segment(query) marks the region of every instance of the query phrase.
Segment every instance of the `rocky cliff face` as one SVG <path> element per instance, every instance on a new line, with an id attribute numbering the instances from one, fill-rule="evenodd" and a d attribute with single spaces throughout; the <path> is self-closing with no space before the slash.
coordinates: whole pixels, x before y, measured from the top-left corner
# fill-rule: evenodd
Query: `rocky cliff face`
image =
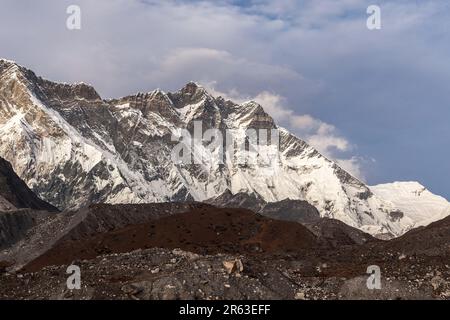
<path id="1" fill-rule="evenodd" d="M 51 214 L 58 209 L 38 198 L 14 172 L 11 165 L 5 160 L 0 157 L 0 250 L 7 246 L 15 242 L 23 236 L 36 222 L 39 219 L 43 216 Z M 30 209 L 38 210 L 40 211 L 33 211 Z"/>
<path id="2" fill-rule="evenodd" d="M 238 104 L 211 95 L 199 85 L 191 82 L 177 92 L 167 93 L 157 90 L 112 100 L 102 100 L 93 87 L 83 84 L 58 84 L 40 78 L 30 71 L 10 61 L 0 60 L 0 155 L 12 163 L 14 170 L 39 196 L 61 209 L 77 208 L 93 203 L 140 203 L 193 200 L 204 201 L 230 190 L 232 194 L 243 193 L 255 193 L 267 202 L 274 202 L 286 199 L 307 201 L 317 209 L 322 217 L 334 218 L 373 234 L 399 235 L 410 228 L 410 221 L 399 215 L 391 214 L 400 212 L 394 205 L 373 194 L 370 189 L 306 143 L 278 126 L 261 106 L 253 102 Z M 220 144 L 206 143 L 192 144 L 193 140 L 183 139 L 183 144 L 195 159 L 207 159 L 194 164 L 174 161 L 172 152 L 183 136 L 183 129 L 194 134 L 196 121 L 202 121 L 202 131 L 213 128 L 232 136 L 234 145 L 247 145 L 249 140 L 245 133 L 246 129 L 276 130 L 279 136 L 268 140 L 279 141 L 279 147 L 269 144 L 256 151 L 247 152 L 251 161 L 240 161 L 243 151 L 237 150 L 226 154 L 223 163 L 208 160 L 220 153 Z"/>
<path id="3" fill-rule="evenodd" d="M 228 190 L 221 195 L 215 198 L 206 200 L 205 202 L 223 208 L 243 208 L 251 210 L 269 218 L 296 222 L 307 225 L 315 223 L 321 220 L 320 214 L 316 208 L 307 202 L 302 200 L 294 200 L 286 199 L 275 202 L 267 202 L 256 194 L 239 193 L 233 194 Z"/>
<path id="4" fill-rule="evenodd" d="M 27 208 L 39 210 L 54 211 L 58 211 L 55 207 L 38 198 L 18 176 L 14 172 L 12 166 L 8 162 L 1 158 L 0 159 L 0 211 L 10 211 L 21 208 Z"/>

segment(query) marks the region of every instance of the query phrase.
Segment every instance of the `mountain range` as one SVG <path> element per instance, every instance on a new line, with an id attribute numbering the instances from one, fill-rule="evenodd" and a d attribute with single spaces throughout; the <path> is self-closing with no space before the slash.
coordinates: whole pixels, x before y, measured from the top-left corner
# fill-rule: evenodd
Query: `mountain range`
<path id="1" fill-rule="evenodd" d="M 212 203 L 243 196 L 257 198 L 261 208 L 285 201 L 296 201 L 312 207 L 311 214 L 316 209 L 320 217 L 336 219 L 370 234 L 380 237 L 397 237 L 411 229 L 441 219 L 450 214 L 450 205 L 444 198 L 434 195 L 417 182 L 400 182 L 376 186 L 368 186 L 344 170 L 335 162 L 325 157 L 313 147 L 283 128 L 279 127 L 262 106 L 252 101 L 239 104 L 220 97 L 214 97 L 201 85 L 191 82 L 176 92 L 151 91 L 114 99 L 102 99 L 93 87 L 84 83 L 70 84 L 57 83 L 39 77 L 32 71 L 10 60 L 0 60 L 0 156 L 10 162 L 14 171 L 40 198 L 61 210 L 76 210 L 94 203 L 129 204 L 164 202 L 206 201 Z M 204 130 L 209 129 L 232 132 L 238 142 L 246 141 L 245 129 L 276 130 L 279 135 L 279 144 L 270 163 L 259 161 L 243 164 L 238 161 L 240 151 L 226 155 L 225 162 L 204 166 L 200 164 L 180 163 L 173 160 L 172 151 L 182 137 L 183 130 L 194 133 L 196 121 L 201 121 Z M 204 141 L 192 148 L 195 157 L 219 152 Z"/>
<path id="2" fill-rule="evenodd" d="M 38 77 L 31 71 L 11 61 L 0 60 L 0 299 L 314 299 L 450 299 L 449 235 L 450 223 L 450 207 L 446 199 L 433 194 L 418 182 L 396 182 L 369 187 L 302 140 L 277 125 L 261 106 L 254 102 L 238 104 L 211 95 L 201 85 L 191 82 L 177 92 L 167 93 L 160 90 L 109 100 L 102 99 L 91 86 L 84 84 L 58 84 Z M 215 143 L 205 138 L 209 129 L 214 129 L 243 146 L 224 153 L 225 162 L 211 161 L 229 141 Z M 79 291 L 67 288 L 68 264 L 78 266 L 82 272 L 82 286 Z M 381 268 L 381 290 L 371 290 L 367 285 L 368 266 Z M 263 142 L 257 149 L 251 149 L 246 129 L 258 129 L 257 142 Z M 188 153 L 195 162 L 181 161 L 172 152 L 181 146 L 183 159 Z M 275 130 L 279 133 L 264 143 L 263 130 Z M 196 137 L 198 120 L 202 123 L 201 138 Z"/>

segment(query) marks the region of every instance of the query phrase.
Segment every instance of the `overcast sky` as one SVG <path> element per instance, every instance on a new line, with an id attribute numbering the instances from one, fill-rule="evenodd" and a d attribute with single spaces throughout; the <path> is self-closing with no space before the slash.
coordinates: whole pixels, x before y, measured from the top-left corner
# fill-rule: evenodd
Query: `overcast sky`
<path id="1" fill-rule="evenodd" d="M 83 1 L 41 0 L 0 0 L 0 57 L 14 60 L 48 79 L 64 82 L 86 82 L 92 84 L 105 99 L 160 88 L 167 91 L 177 90 L 190 80 L 198 81 L 213 92 L 238 100 L 255 99 L 280 123 L 368 183 L 374 184 L 399 180 L 417 180 L 434 192 L 450 198 L 450 2 L 446 0 L 415 1 L 331 0 L 241 0 L 198 1 L 168 0 L 87 0 Z M 67 7 L 73 4 L 81 7 L 81 30 L 66 29 Z M 366 8 L 372 4 L 381 6 L 381 30 L 368 30 Z"/>

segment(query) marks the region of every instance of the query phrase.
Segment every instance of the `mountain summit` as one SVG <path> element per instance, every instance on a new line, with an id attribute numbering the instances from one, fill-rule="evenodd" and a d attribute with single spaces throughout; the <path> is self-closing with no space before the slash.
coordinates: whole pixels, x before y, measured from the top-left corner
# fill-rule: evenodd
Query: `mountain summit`
<path id="1" fill-rule="evenodd" d="M 286 199 L 307 201 L 317 209 L 322 217 L 334 218 L 372 234 L 401 235 L 417 223 L 391 201 L 387 201 L 302 140 L 277 125 L 258 103 L 252 102 L 238 104 L 210 94 L 201 86 L 192 81 L 176 92 L 166 93 L 160 90 L 132 95 L 117 99 L 103 100 L 92 86 L 84 84 L 59 84 L 38 77 L 33 72 L 10 61 L 0 59 L 0 155 L 9 161 L 18 175 L 42 198 L 61 209 L 73 209 L 93 203 L 140 203 L 195 200 L 202 201 L 216 197 L 226 192 L 256 194 L 268 203 Z M 197 163 L 179 163 L 173 160 L 172 151 L 179 143 L 173 136 L 181 139 L 183 130 L 194 133 L 196 121 L 201 121 L 203 130 L 216 129 L 223 133 L 230 131 L 239 143 L 247 143 L 246 129 L 275 130 L 279 133 L 279 145 L 269 163 L 254 155 L 257 160 L 250 163 L 239 163 L 239 151 L 227 155 L 223 163 L 210 163 L 207 167 Z M 204 142 L 193 149 L 193 157 L 217 155 L 219 148 Z"/>

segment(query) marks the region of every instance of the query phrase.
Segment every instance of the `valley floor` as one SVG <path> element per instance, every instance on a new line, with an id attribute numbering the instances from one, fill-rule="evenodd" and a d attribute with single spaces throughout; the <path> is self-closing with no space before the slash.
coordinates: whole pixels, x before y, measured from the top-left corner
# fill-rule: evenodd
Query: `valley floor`
<path id="1" fill-rule="evenodd" d="M 450 267 L 437 260 L 426 260 L 407 257 L 399 261 L 397 256 L 379 262 L 382 270 L 382 286 L 380 290 L 368 290 L 366 283 L 369 276 L 366 272 L 366 265 L 361 261 L 334 262 L 322 263 L 314 259 L 303 259 L 291 256 L 233 255 L 226 254 L 200 255 L 176 249 L 172 250 L 154 248 L 126 253 L 105 255 L 90 260 L 74 261 L 81 269 L 81 290 L 68 290 L 66 284 L 66 266 L 48 266 L 37 272 L 10 274 L 5 274 L 0 277 L 0 299 L 194 299 L 300 299 L 450 299 Z"/>
<path id="2" fill-rule="evenodd" d="M 141 205 L 94 205 L 76 212 L 49 213 L 27 210 L 0 214 L 3 235 L 0 239 L 0 299 L 221 299 L 293 299 L 302 300 L 331 299 L 450 299 L 450 217 L 411 231 L 401 237 L 387 241 L 376 239 L 336 220 L 322 219 L 312 225 L 272 219 L 245 209 L 220 208 L 200 203 L 165 203 Z M 81 289 L 70 290 L 67 285 L 69 264 L 80 268 Z M 368 266 L 379 266 L 380 288 L 368 289 Z"/>

